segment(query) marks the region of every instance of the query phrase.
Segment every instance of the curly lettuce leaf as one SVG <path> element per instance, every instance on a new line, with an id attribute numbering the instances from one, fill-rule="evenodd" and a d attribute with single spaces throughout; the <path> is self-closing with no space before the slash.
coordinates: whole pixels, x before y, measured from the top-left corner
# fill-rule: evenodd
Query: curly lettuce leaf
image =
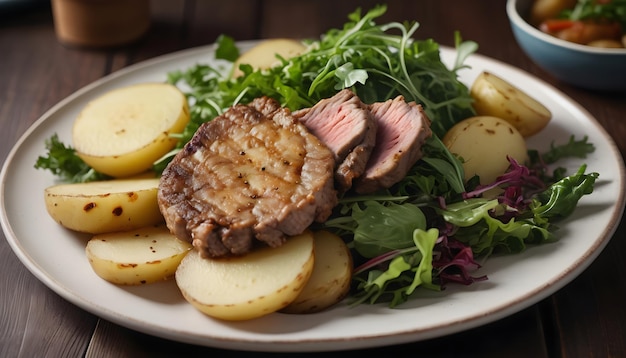
<path id="1" fill-rule="evenodd" d="M 76 183 L 110 179 L 110 177 L 94 170 L 89 166 L 79 157 L 71 146 L 65 144 L 58 139 L 58 134 L 54 133 L 50 138 L 45 141 L 46 155 L 38 157 L 34 167 L 38 169 L 48 170 L 65 182 Z"/>
<path id="2" fill-rule="evenodd" d="M 525 250 L 527 242 L 536 243 L 554 241 L 554 235 L 548 230 L 529 221 L 511 219 L 506 223 L 492 216 L 492 212 L 507 209 L 494 199 L 490 200 L 479 198 L 474 198 L 448 205 L 445 210 L 439 211 L 445 221 L 459 228 L 452 237 L 469 246 L 475 254 L 488 256 L 496 250 L 500 250 L 509 253 L 518 253 Z"/>

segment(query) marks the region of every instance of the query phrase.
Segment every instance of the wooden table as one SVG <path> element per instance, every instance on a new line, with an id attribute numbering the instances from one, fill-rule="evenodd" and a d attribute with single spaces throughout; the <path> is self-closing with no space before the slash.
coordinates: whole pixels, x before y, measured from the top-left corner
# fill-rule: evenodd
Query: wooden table
<path id="1" fill-rule="evenodd" d="M 212 43 L 219 34 L 226 33 L 238 40 L 279 37 L 315 37 L 329 28 L 340 26 L 345 22 L 345 16 L 359 5 L 369 9 L 376 1 L 266 0 L 232 0 L 225 2 L 202 0 L 152 0 L 152 26 L 146 37 L 130 47 L 106 50 L 91 50 L 66 47 L 56 41 L 50 5 L 46 2 L 36 1 L 17 10 L 0 9 L 0 157 L 4 159 L 21 134 L 49 108 L 78 89 L 125 66 L 166 53 Z M 367 353 L 392 355 L 502 357 L 626 357 L 626 236 L 624 225 L 620 225 L 609 245 L 585 272 L 561 290 L 535 305 L 500 321 L 454 335 L 404 345 L 372 349 Z M 20 263 L 5 240 L 0 240 L 0 357 L 87 357 L 196 356 L 270 356 L 268 353 L 234 352 L 173 342 L 136 332 L 101 319 L 70 304 L 41 283 Z M 409 0 L 391 2 L 385 20 L 417 20 L 422 24 L 417 36 L 424 38 L 432 37 L 444 45 L 453 46 L 453 31 L 460 30 L 464 38 L 480 43 L 479 53 L 521 68 L 551 83 L 586 108 L 613 135 L 622 154 L 626 154 L 626 93 L 598 93 L 571 87 L 556 81 L 536 66 L 523 54 L 513 38 L 506 16 L 504 0 Z M 327 356 L 342 356 L 348 352 L 330 352 Z"/>

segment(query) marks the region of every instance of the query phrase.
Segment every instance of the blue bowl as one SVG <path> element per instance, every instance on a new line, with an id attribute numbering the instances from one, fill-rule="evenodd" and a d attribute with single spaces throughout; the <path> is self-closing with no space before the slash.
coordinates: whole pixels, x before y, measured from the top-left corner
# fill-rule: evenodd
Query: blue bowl
<path id="1" fill-rule="evenodd" d="M 528 23 L 525 19 L 530 12 L 533 0 L 507 0 L 506 11 L 515 37 L 522 50 L 540 67 L 561 81 L 579 87 L 592 90 L 611 91 L 621 91 L 626 90 L 626 49 L 599 48 L 572 43 L 546 34 Z"/>

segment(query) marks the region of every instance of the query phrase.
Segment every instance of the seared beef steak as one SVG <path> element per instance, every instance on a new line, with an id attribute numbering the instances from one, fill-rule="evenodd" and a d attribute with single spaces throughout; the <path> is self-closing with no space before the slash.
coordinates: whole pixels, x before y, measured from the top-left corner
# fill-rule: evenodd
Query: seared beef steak
<path id="1" fill-rule="evenodd" d="M 376 135 L 377 125 L 376 121 L 371 115 L 366 105 L 350 90 L 344 89 L 331 98 L 321 100 L 315 106 L 297 111 L 293 115 L 308 127 L 307 128 L 334 152 L 337 165 L 335 176 L 338 191 L 346 191 L 351 188 L 353 180 L 361 176 L 365 169 L 368 160 L 376 142 Z"/>
<path id="2" fill-rule="evenodd" d="M 251 106 L 237 105 L 213 120 L 202 125 L 192 138 L 170 163 L 162 175 L 159 187 L 158 202 L 170 231 L 179 238 L 189 240 L 206 257 L 215 257 L 246 254 L 259 242 L 275 247 L 282 245 L 287 236 L 300 234 L 315 221 L 325 221 L 338 201 L 333 184 L 333 170 L 335 163 L 333 153 L 286 110 L 268 98 L 257 99 Z"/>
<path id="3" fill-rule="evenodd" d="M 410 169 L 422 156 L 421 148 L 427 138 L 431 137 L 430 120 L 423 110 L 422 106 L 413 102 L 407 103 L 401 95 L 394 99 L 376 103 L 370 105 L 370 111 L 377 122 L 378 126 L 375 150 L 371 153 L 365 172 L 355 183 L 355 192 L 362 194 L 372 193 L 377 190 L 390 187 L 404 178 Z"/>

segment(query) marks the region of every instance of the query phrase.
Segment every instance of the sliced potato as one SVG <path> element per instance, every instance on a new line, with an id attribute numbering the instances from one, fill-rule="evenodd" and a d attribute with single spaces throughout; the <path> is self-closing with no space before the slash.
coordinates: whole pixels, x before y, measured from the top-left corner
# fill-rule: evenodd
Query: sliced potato
<path id="1" fill-rule="evenodd" d="M 75 121 L 72 134 L 73 144 L 78 156 L 96 171 L 115 177 L 126 177 L 141 173 L 151 168 L 154 162 L 168 152 L 176 145 L 177 141 L 171 134 L 182 132 L 189 120 L 189 107 L 185 96 L 176 86 L 163 83 L 143 83 L 113 90 L 95 99 L 86 105 Z"/>
<path id="2" fill-rule="evenodd" d="M 217 259 L 203 259 L 197 250 L 190 251 L 180 264 L 175 275 L 177 284 L 186 300 L 199 310 L 209 316 L 224 320 L 245 320 L 260 317 L 282 309 L 294 300 L 303 289 L 313 270 L 314 263 L 313 234 L 307 231 L 303 234 L 291 237 L 279 248 L 262 248 L 243 256 Z"/>
<path id="3" fill-rule="evenodd" d="M 346 297 L 349 292 L 353 266 L 352 257 L 349 248 L 339 236 L 323 230 L 314 232 L 314 243 L 315 261 L 313 271 L 303 290 L 293 302 L 280 311 L 280 312 L 301 314 L 318 312 L 328 308 L 339 302 Z"/>
<path id="4" fill-rule="evenodd" d="M 81 232 L 96 234 L 119 231 L 125 231 L 161 223 L 164 219 L 159 209 L 157 201 L 157 194 L 159 182 L 159 178 L 150 178 L 148 179 L 121 179 L 83 183 L 55 185 L 44 189 L 44 198 L 47 210 L 50 215 L 56 222 L 69 229 Z"/>
<path id="5" fill-rule="evenodd" d="M 489 72 L 482 72 L 476 79 L 472 85 L 470 93 L 474 100 L 473 106 L 479 116 L 492 116 L 501 118 L 512 124 L 524 137 L 528 137 L 541 131 L 548 123 L 552 116 L 551 112 L 542 104 L 521 90 L 499 77 Z"/>
<path id="6" fill-rule="evenodd" d="M 302 53 L 306 50 L 306 46 L 302 42 L 292 39 L 277 38 L 265 40 L 242 54 L 234 63 L 232 76 L 237 77 L 243 74 L 239 68 L 239 64 L 248 64 L 254 69 L 267 69 L 279 63 L 278 55 L 286 59 L 296 56 Z"/>
<path id="7" fill-rule="evenodd" d="M 507 155 L 524 164 L 527 160 L 527 148 L 525 140 L 513 125 L 503 119 L 491 116 L 476 116 L 464 120 L 458 123 L 447 132 L 442 141 L 450 151 L 463 159 L 463 166 L 466 180 L 477 174 L 480 178 L 480 183 L 484 185 L 492 183 L 495 179 L 506 171 L 510 164 L 507 159 Z"/>
<path id="8" fill-rule="evenodd" d="M 183 258 L 192 248 L 191 244 L 180 240 L 170 233 L 165 225 L 140 228 L 136 230 L 96 235 L 87 243 L 86 254 L 92 268 L 97 275 L 110 282 L 122 285 L 138 285 L 151 283 L 168 279 L 173 277 L 179 264 Z"/>

